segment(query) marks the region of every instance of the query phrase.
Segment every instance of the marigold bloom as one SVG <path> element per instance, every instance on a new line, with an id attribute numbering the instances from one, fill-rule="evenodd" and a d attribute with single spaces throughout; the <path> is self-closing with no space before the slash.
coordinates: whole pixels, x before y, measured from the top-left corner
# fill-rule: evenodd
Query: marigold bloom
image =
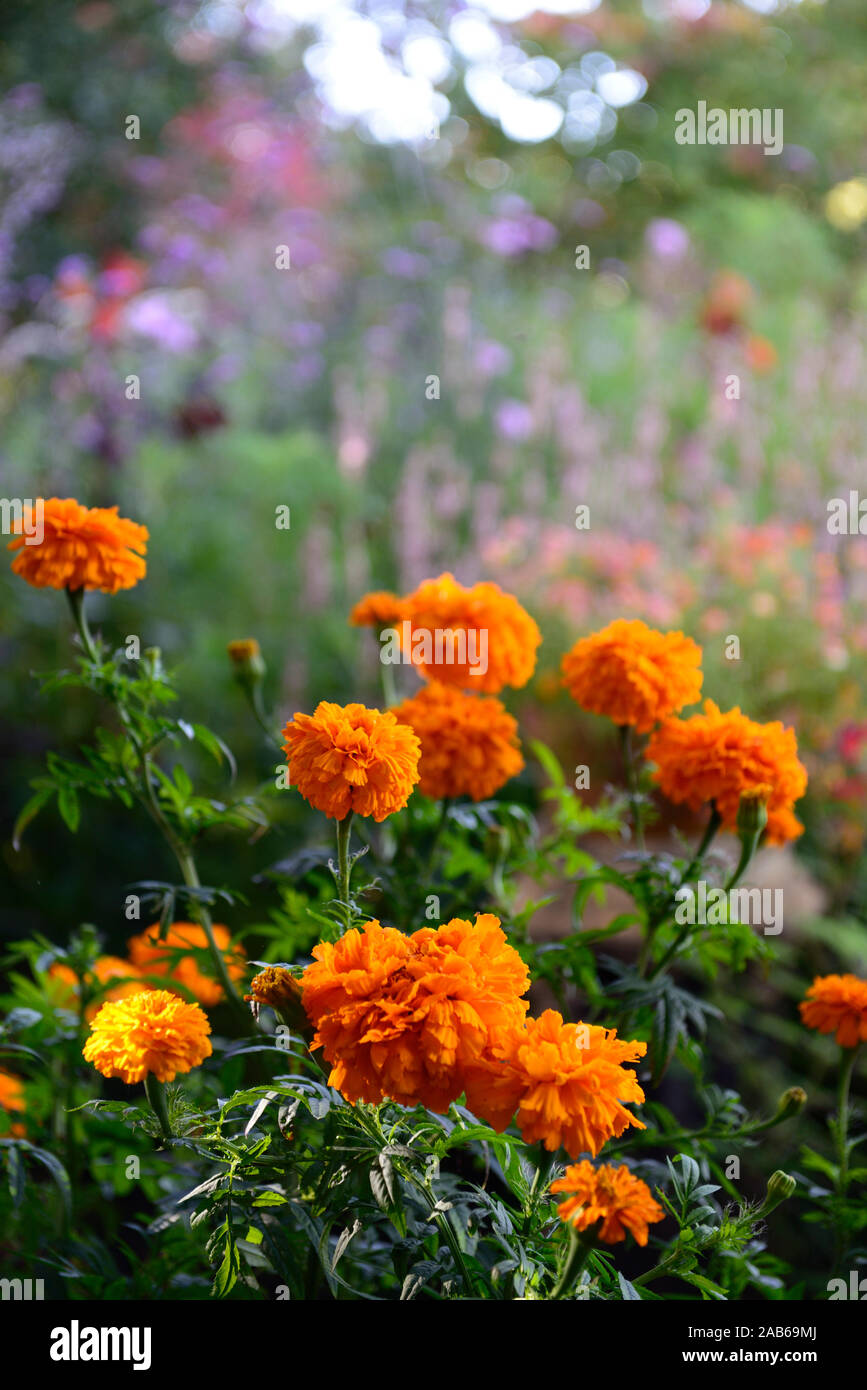
<path id="1" fill-rule="evenodd" d="M 410 656 L 424 678 L 482 693 L 497 693 L 506 686 L 522 688 L 533 675 L 541 634 L 535 622 L 516 599 L 491 582 L 480 582 L 469 588 L 460 584 L 451 573 L 445 572 L 437 578 L 425 581 L 401 601 L 401 618 L 410 622 Z M 466 633 L 465 661 L 451 660 L 459 651 L 459 644 L 454 640 L 455 651 L 443 641 L 442 660 L 436 660 L 436 632 L 458 634 Z M 430 647 L 431 663 L 416 659 L 417 644 L 426 642 Z M 481 658 L 474 663 L 470 658 L 486 656 L 486 670 L 482 671 Z"/>
<path id="2" fill-rule="evenodd" d="M 212 1006 L 220 1002 L 224 993 L 222 985 L 210 975 L 203 972 L 200 965 L 206 958 L 188 953 L 192 951 L 210 951 L 207 935 L 201 925 L 188 922 L 175 922 L 169 928 L 164 939 L 159 941 L 159 922 L 129 939 L 127 944 L 132 962 L 142 974 L 166 977 L 167 981 L 174 980 L 188 989 L 202 1005 Z M 230 978 L 237 981 L 245 972 L 244 956 L 239 947 L 232 948 L 229 929 L 221 924 L 213 924 L 212 929 L 216 943 L 223 955 Z"/>
<path id="3" fill-rule="evenodd" d="M 343 706 L 323 700 L 312 715 L 297 713 L 283 730 L 291 781 L 310 804 L 332 819 L 342 820 L 351 810 L 379 822 L 405 806 L 419 777 L 420 744 L 415 734 L 389 711 L 383 712 L 355 703 Z"/>
<path id="4" fill-rule="evenodd" d="M 379 628 L 389 627 L 403 618 L 402 602 L 399 596 L 389 591 L 372 591 L 363 597 L 352 609 L 349 620 L 352 625 Z"/>
<path id="5" fill-rule="evenodd" d="M 92 1023 L 90 1033 L 82 1054 L 103 1076 L 120 1079 L 130 1085 L 142 1081 L 149 1073 L 161 1082 L 172 1082 L 177 1074 L 184 1073 L 201 1064 L 212 1052 L 209 1021 L 198 1004 L 190 1004 L 168 991 L 151 989 L 118 1001 L 104 1003 Z"/>
<path id="6" fill-rule="evenodd" d="M 517 723 L 498 699 L 469 695 L 434 681 L 394 709 L 397 719 L 411 727 L 420 739 L 421 751 L 419 790 L 425 795 L 437 799 L 467 795 L 477 802 L 489 797 L 525 766 L 517 735 Z"/>
<path id="7" fill-rule="evenodd" d="M 86 508 L 73 499 L 41 499 L 43 535 L 41 543 L 33 543 L 34 529 L 39 520 L 37 503 L 23 519 L 7 549 L 18 551 L 12 566 L 13 571 L 33 586 L 75 590 L 86 589 L 112 593 L 134 586 L 146 573 L 145 555 L 148 537 L 147 528 L 119 516 L 117 508 Z"/>
<path id="8" fill-rule="evenodd" d="M 468 1107 L 502 1132 L 517 1107 L 517 1123 L 526 1142 L 542 1142 L 550 1152 L 562 1145 L 572 1158 L 586 1151 L 595 1156 L 604 1143 L 622 1133 L 629 1125 L 643 1130 L 646 1126 L 625 1108 L 625 1102 L 643 1102 L 645 1096 L 633 1072 L 624 1069 L 623 1062 L 636 1062 L 646 1053 L 646 1042 L 618 1040 L 615 1030 L 593 1025 L 565 1023 L 558 1011 L 546 1010 L 539 1018 L 527 1020 L 524 1030 L 516 1030 L 486 1055 L 468 1077 L 467 1098 Z"/>
<path id="9" fill-rule="evenodd" d="M 669 800 L 697 810 L 706 802 L 714 801 L 725 829 L 735 831 L 741 796 L 756 791 L 767 803 L 767 842 L 778 845 L 797 837 L 804 829 L 793 813 L 794 803 L 803 795 L 807 785 L 807 771 L 798 759 L 796 734 L 780 722 L 758 723 L 748 718 L 736 707 L 724 714 L 712 700 L 705 701 L 704 712 L 683 720 L 666 720 L 651 737 L 644 756 L 657 767 L 653 777 Z"/>
<path id="10" fill-rule="evenodd" d="M 103 955 L 94 962 L 91 973 L 97 985 L 108 985 L 111 980 L 119 980 L 118 984 L 100 992 L 100 997 L 87 1006 L 85 1016 L 89 1021 L 93 1018 L 103 1002 L 117 1000 L 139 992 L 149 987 L 141 982 L 141 971 L 131 962 L 112 955 Z M 77 1001 L 79 990 L 79 980 L 73 969 L 62 961 L 55 961 L 49 969 L 48 974 L 50 978 L 59 982 L 65 997 L 65 1002 L 74 1007 Z"/>
<path id="11" fill-rule="evenodd" d="M 803 1024 L 824 1034 L 836 1032 L 836 1041 L 841 1047 L 852 1048 L 867 1040 L 867 982 L 852 974 L 823 976 L 816 977 L 799 1007 Z"/>
<path id="12" fill-rule="evenodd" d="M 312 1047 L 321 1047 L 332 1069 L 329 1081 L 350 1100 L 376 1103 L 387 1097 L 409 1107 L 421 1104 L 441 1114 L 463 1092 L 465 1070 L 500 1033 L 511 1030 L 522 1021 L 528 1004 L 520 997 L 530 985 L 527 968 L 504 934 L 496 917 L 481 913 L 473 923 L 457 918 L 437 928 L 424 928 L 410 936 L 374 921 L 348 932 L 335 943 L 321 943 L 313 950 L 314 960 L 303 975 L 303 1004 L 317 1031 Z"/>
<path id="13" fill-rule="evenodd" d="M 661 633 L 639 620 L 617 619 L 600 631 L 578 641 L 564 657 L 561 664 L 563 683 L 576 703 L 590 712 L 608 716 L 615 724 L 635 726 L 637 733 L 646 733 L 661 719 L 698 700 L 702 685 L 701 648 L 680 631 Z"/>
<path id="14" fill-rule="evenodd" d="M 605 1243 L 614 1244 L 623 1241 L 628 1230 L 640 1246 L 647 1245 L 649 1224 L 664 1220 L 664 1211 L 652 1196 L 646 1183 L 631 1173 L 627 1166 L 603 1165 L 596 1169 L 587 1159 L 568 1167 L 563 1177 L 551 1184 L 551 1193 L 569 1194 L 557 1207 L 559 1217 L 579 1231 L 587 1230 L 602 1220 L 597 1239 Z"/>
<path id="15" fill-rule="evenodd" d="M 23 1084 L 19 1078 L 4 1070 L 0 1070 L 0 1107 L 10 1111 L 23 1111 L 25 1107 Z"/>
<path id="16" fill-rule="evenodd" d="M 25 1103 L 24 1088 L 20 1078 L 0 1069 L 0 1110 L 4 1110 L 10 1114 L 24 1112 L 26 1107 Z M 9 1133 L 14 1137 L 24 1137 L 26 1133 L 26 1128 L 24 1124 L 18 1121 L 11 1120 L 9 1124 Z"/>

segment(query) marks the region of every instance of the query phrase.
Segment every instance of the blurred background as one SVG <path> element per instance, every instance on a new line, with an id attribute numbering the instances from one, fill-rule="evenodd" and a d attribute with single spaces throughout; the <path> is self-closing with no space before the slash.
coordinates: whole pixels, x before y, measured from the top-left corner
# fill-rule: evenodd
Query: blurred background
<path id="1" fill-rule="evenodd" d="M 544 736 L 565 760 L 617 773 L 609 729 L 574 708 L 558 688 L 559 656 L 579 636 L 621 614 L 688 631 L 705 646 L 705 693 L 756 716 L 794 723 L 812 777 L 792 873 L 800 918 L 821 918 L 811 938 L 858 956 L 863 938 L 867 539 L 827 533 L 827 501 L 867 485 L 863 450 L 867 417 L 867 111 L 863 98 L 867 16 L 862 0 L 689 0 L 419 3 L 332 0 L 36 1 L 5 15 L 0 65 L 0 489 L 5 497 L 64 496 L 119 508 L 150 529 L 147 581 L 125 595 L 91 599 L 92 621 L 118 644 L 129 633 L 161 648 L 181 690 L 184 714 L 212 725 L 235 750 L 250 785 L 272 774 L 273 758 L 233 687 L 224 648 L 230 638 L 257 636 L 268 662 L 267 695 L 279 721 L 323 698 L 379 700 L 375 638 L 347 625 L 350 606 L 369 588 L 407 589 L 446 568 L 466 583 L 490 577 L 519 595 L 546 635 L 534 683 L 510 701 L 526 735 Z M 3 937 L 14 940 L 36 929 L 60 940 L 82 920 L 94 921 L 113 950 L 130 930 L 118 909 L 126 883 L 171 872 L 148 827 L 94 804 L 75 838 L 48 812 L 14 852 L 8 831 L 48 748 L 72 754 L 97 712 L 77 691 L 37 698 L 34 674 L 69 660 L 70 622 L 60 595 L 28 589 L 3 567 L 0 579 Z M 675 113 L 704 99 L 709 106 L 782 109 L 785 148 L 676 144 Z M 250 921 L 261 915 L 254 876 L 308 833 L 301 798 L 287 798 L 285 825 L 259 843 L 233 845 L 233 876 L 251 881 Z M 227 849 L 204 849 L 205 872 L 221 882 Z M 291 529 L 275 528 L 277 507 L 290 507 Z M 740 660 L 726 659 L 728 636 L 740 638 Z M 516 793 L 533 802 L 531 770 Z"/>

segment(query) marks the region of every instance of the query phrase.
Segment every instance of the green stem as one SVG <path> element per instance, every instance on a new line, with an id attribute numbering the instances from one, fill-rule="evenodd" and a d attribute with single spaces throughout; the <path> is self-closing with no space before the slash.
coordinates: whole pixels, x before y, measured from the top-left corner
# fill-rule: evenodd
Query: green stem
<path id="1" fill-rule="evenodd" d="M 247 691 L 249 703 L 257 723 L 263 731 L 272 745 L 281 753 L 285 752 L 282 742 L 270 724 L 267 714 L 264 708 L 261 686 L 259 682 Z"/>
<path id="2" fill-rule="evenodd" d="M 139 761 L 145 801 L 152 818 L 177 859 L 185 884 L 189 887 L 201 887 L 192 851 L 177 835 L 164 814 L 155 793 L 151 771 L 150 755 L 143 747 L 136 734 L 122 700 L 115 695 L 113 699 L 121 722 Z M 225 991 L 228 1000 L 249 1031 L 251 1024 L 251 1017 L 229 976 L 223 955 L 216 942 L 210 915 L 204 906 L 196 901 L 195 912 L 205 933 L 216 973 Z M 99 656 L 89 629 L 84 608 L 84 589 L 66 589 L 68 600 L 82 643 L 89 658 L 96 665 L 99 661 Z"/>
<path id="3" fill-rule="evenodd" d="M 196 898 L 193 905 L 193 911 L 205 933 L 215 970 L 228 1000 L 239 1016 L 243 1018 L 248 1032 L 251 1026 L 251 1016 L 244 1004 L 229 974 L 224 957 L 215 938 L 211 916 L 206 906 Z M 185 883 L 188 887 L 199 888 L 201 885 L 192 851 L 185 847 L 175 850 Z"/>
<path id="4" fill-rule="evenodd" d="M 702 839 L 692 859 L 679 880 L 681 887 L 685 884 L 701 861 L 719 830 L 723 820 L 713 802 L 712 811 Z M 693 924 L 687 923 L 658 962 L 648 974 L 646 978 L 650 980 L 654 979 L 677 953 L 689 935 Z M 639 963 L 642 969 L 646 963 L 646 953 L 644 951 Z M 645 945 L 648 952 L 651 942 L 650 935 Z M 739 869 L 740 873 L 746 867 L 745 863 Z"/>
<path id="5" fill-rule="evenodd" d="M 442 799 L 440 815 L 431 840 L 425 868 L 425 877 L 429 879 L 432 872 L 441 835 L 446 823 L 452 798 L 446 797 Z"/>
<path id="6" fill-rule="evenodd" d="M 635 829 L 636 840 L 641 851 L 645 850 L 644 832 L 638 794 L 638 780 L 634 763 L 631 734 L 631 725 L 619 725 L 618 727 L 625 770 L 631 814 Z"/>
<path id="7" fill-rule="evenodd" d="M 681 1252 L 678 1250 L 670 1253 L 658 1264 L 644 1274 L 631 1280 L 634 1287 L 645 1286 L 657 1278 L 670 1272 L 678 1260 Z"/>
<path id="8" fill-rule="evenodd" d="M 349 811 L 345 817 L 337 823 L 338 873 L 338 886 L 339 896 L 344 908 L 344 933 L 351 928 L 352 916 L 350 904 L 350 877 L 349 848 L 353 812 Z"/>
<path id="9" fill-rule="evenodd" d="M 700 863 L 722 825 L 722 818 L 714 802 L 711 802 L 711 814 L 702 839 L 692 859 L 681 877 L 681 885 L 688 881 L 695 869 Z"/>
<path id="10" fill-rule="evenodd" d="M 144 1079 L 144 1086 L 147 1098 L 158 1121 L 163 1137 L 170 1142 L 173 1136 L 169 1120 L 164 1085 L 151 1073 L 147 1073 Z"/>
<path id="11" fill-rule="evenodd" d="M 569 1231 L 570 1242 L 566 1262 L 557 1284 L 551 1296 L 552 1300 L 562 1299 L 572 1286 L 584 1267 L 591 1251 L 596 1228 L 580 1234 L 570 1222 Z"/>
<path id="12" fill-rule="evenodd" d="M 390 663 L 380 661 L 384 706 L 388 710 L 398 703 L 396 686 L 392 667 Z M 382 650 L 382 646 L 380 642 L 380 657 Z"/>
<path id="13" fill-rule="evenodd" d="M 75 624 L 85 651 L 90 660 L 95 664 L 99 664 L 99 655 L 96 649 L 88 624 L 84 608 L 84 587 L 74 590 L 67 588 L 66 591 Z"/>
<path id="14" fill-rule="evenodd" d="M 841 1059 L 837 1093 L 838 1112 L 837 1127 L 837 1139 L 839 1162 L 839 1170 L 837 1188 L 839 1196 L 845 1197 L 848 1181 L 848 1146 L 849 1100 L 850 1084 L 858 1051 L 857 1047 L 844 1049 Z"/>
<path id="15" fill-rule="evenodd" d="M 736 885 L 748 866 L 755 852 L 761 832 L 753 836 L 744 838 L 741 843 L 741 851 L 738 863 L 733 874 L 725 885 L 724 891 L 728 891 Z"/>

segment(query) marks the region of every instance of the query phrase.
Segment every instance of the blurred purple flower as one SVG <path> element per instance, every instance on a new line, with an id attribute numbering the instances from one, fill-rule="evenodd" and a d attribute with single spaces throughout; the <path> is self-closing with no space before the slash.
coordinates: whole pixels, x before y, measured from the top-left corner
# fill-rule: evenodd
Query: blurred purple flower
<path id="1" fill-rule="evenodd" d="M 426 256 L 402 247 L 393 247 L 386 249 L 381 258 L 382 266 L 389 275 L 407 279 L 416 280 L 426 278 L 430 271 L 430 264 Z"/>
<path id="2" fill-rule="evenodd" d="M 500 375 L 507 371 L 511 365 L 513 359 L 510 350 L 500 343 L 494 340 L 484 340 L 476 346 L 473 359 L 476 370 L 482 377 L 489 378 Z"/>
<path id="3" fill-rule="evenodd" d="M 181 353 L 191 351 L 197 344 L 198 336 L 192 324 L 172 307 L 169 297 L 158 292 L 151 292 L 136 297 L 127 305 L 125 317 L 127 325 L 135 332 L 158 342 L 170 352 Z"/>
<path id="4" fill-rule="evenodd" d="M 675 220 L 666 218 L 658 218 L 650 221 L 645 230 L 645 242 L 651 253 L 661 259 L 672 260 L 679 259 L 685 255 L 689 248 L 690 242 L 689 236 L 685 228 Z"/>
<path id="5" fill-rule="evenodd" d="M 521 255 L 528 251 L 548 251 L 557 243 L 557 232 L 553 224 L 535 214 L 528 213 L 515 217 L 498 217 L 487 223 L 481 234 L 481 243 L 497 255 L 509 258 Z"/>
<path id="6" fill-rule="evenodd" d="M 500 403 L 495 412 L 494 422 L 497 431 L 502 438 L 515 442 L 527 439 L 533 433 L 533 413 L 526 403 L 508 397 Z"/>

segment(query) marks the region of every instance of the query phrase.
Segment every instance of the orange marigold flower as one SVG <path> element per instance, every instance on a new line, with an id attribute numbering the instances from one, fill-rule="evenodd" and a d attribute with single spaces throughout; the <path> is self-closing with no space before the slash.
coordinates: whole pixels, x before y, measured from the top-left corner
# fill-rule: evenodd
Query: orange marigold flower
<path id="1" fill-rule="evenodd" d="M 159 941 L 159 922 L 128 940 L 131 960 L 143 975 L 155 975 L 176 981 L 190 991 L 199 1002 L 206 1006 L 216 1005 L 223 998 L 224 990 L 220 983 L 200 968 L 202 962 L 210 963 L 210 950 L 207 936 L 202 925 L 188 922 L 175 922 L 169 928 L 164 939 Z M 240 948 L 232 947 L 228 927 L 214 923 L 212 929 L 216 943 L 223 955 L 230 978 L 237 981 L 245 972 L 244 956 Z"/>
<path id="2" fill-rule="evenodd" d="M 131 962 L 112 955 L 103 955 L 93 963 L 91 991 L 99 993 L 100 997 L 87 1006 L 85 1017 L 89 1020 L 93 1018 L 103 1002 L 117 1000 L 142 991 L 147 986 L 142 983 L 140 970 Z M 64 1002 L 74 1006 L 77 1000 L 79 991 L 79 980 L 73 969 L 61 961 L 55 961 L 47 972 L 50 978 L 59 982 L 64 995 Z M 107 989 L 98 988 L 109 985 L 113 979 L 120 982 Z"/>
<path id="3" fill-rule="evenodd" d="M 0 1070 L 0 1110 L 4 1110 L 10 1114 L 22 1112 L 26 1109 L 23 1083 L 19 1078 L 8 1072 Z M 25 1125 L 16 1121 L 11 1121 L 9 1125 L 9 1133 L 14 1137 L 24 1137 L 26 1133 Z"/>
<path id="4" fill-rule="evenodd" d="M 437 928 L 425 928 L 409 936 L 374 921 L 348 932 L 335 943 L 321 943 L 313 950 L 314 960 L 303 975 L 303 1004 L 317 1031 L 312 1047 L 321 1047 L 332 1068 L 329 1081 L 350 1100 L 376 1103 L 387 1097 L 409 1107 L 419 1104 L 442 1114 L 464 1089 L 464 1073 L 501 1032 L 514 1028 L 523 1018 L 528 1004 L 520 997 L 530 985 L 527 968 L 504 934 L 496 917 L 481 913 L 473 923 L 457 918 Z"/>
<path id="5" fill-rule="evenodd" d="M 39 499 L 23 519 L 7 549 L 18 551 L 12 566 L 13 571 L 35 587 L 99 590 L 108 593 L 132 587 L 146 574 L 147 528 L 119 516 L 117 508 L 86 508 L 73 499 Z M 34 538 L 38 533 L 40 503 L 42 511 L 42 541 L 36 544 Z"/>
<path id="6" fill-rule="evenodd" d="M 354 703 L 344 706 L 322 700 L 312 716 L 298 712 L 283 730 L 292 783 L 310 804 L 330 818 L 342 820 L 351 810 L 379 822 L 405 806 L 419 777 L 420 742 L 410 728 L 399 723 L 391 711 L 382 712 Z"/>
<path id="7" fill-rule="evenodd" d="M 515 1031 L 486 1055 L 468 1077 L 467 1106 L 502 1132 L 517 1106 L 517 1123 L 526 1142 L 542 1142 L 551 1152 L 562 1145 L 572 1158 L 586 1151 L 595 1156 L 604 1143 L 622 1133 L 629 1125 L 646 1128 L 623 1104 L 644 1101 L 644 1094 L 633 1072 L 624 1069 L 623 1062 L 637 1062 L 646 1052 L 646 1042 L 618 1040 L 615 1030 L 593 1025 L 565 1023 L 558 1011 L 546 1010 L 539 1018 L 527 1020 L 524 1030 Z"/>
<path id="8" fill-rule="evenodd" d="M 104 1003 L 92 1023 L 90 1035 L 83 1050 L 83 1056 L 105 1077 L 122 1079 L 127 1084 L 135 1084 L 151 1074 L 161 1082 L 172 1082 L 177 1074 L 184 1073 L 201 1064 L 212 1052 L 209 1020 L 198 1004 L 190 1004 L 168 991 L 151 989 L 118 1001 Z"/>
<path id="9" fill-rule="evenodd" d="M 352 625 L 379 628 L 391 626 L 402 618 L 402 603 L 399 596 L 389 591 L 373 591 L 364 596 L 352 609 L 349 620 Z"/>
<path id="10" fill-rule="evenodd" d="M 824 1034 L 836 1032 L 836 1041 L 841 1047 L 852 1048 L 867 1040 L 867 982 L 852 974 L 816 977 L 799 1007 L 803 1024 Z"/>
<path id="11" fill-rule="evenodd" d="M 561 664 L 563 683 L 576 703 L 590 712 L 608 716 L 615 724 L 635 726 L 637 733 L 646 733 L 661 719 L 698 700 L 702 686 L 701 649 L 694 641 L 678 631 L 664 633 L 651 628 L 641 620 L 617 619 L 600 631 L 578 641 L 564 657 Z"/>
<path id="12" fill-rule="evenodd" d="M 714 801 L 725 829 L 735 831 L 741 796 L 756 791 L 767 804 L 767 841 L 778 845 L 797 837 L 804 829 L 793 813 L 794 803 L 805 793 L 808 773 L 797 757 L 796 733 L 779 722 L 759 723 L 748 718 L 736 707 L 724 714 L 712 700 L 705 701 L 704 712 L 683 720 L 666 720 L 651 737 L 644 756 L 657 767 L 653 777 L 667 798 L 697 811 L 704 803 Z"/>
<path id="13" fill-rule="evenodd" d="M 652 1196 L 647 1184 L 630 1172 L 627 1166 L 603 1165 L 596 1169 L 587 1159 L 567 1167 L 564 1176 L 551 1184 L 550 1192 L 569 1194 L 557 1207 L 559 1217 L 579 1231 L 587 1230 L 602 1220 L 597 1239 L 605 1243 L 614 1244 L 623 1241 L 628 1230 L 640 1246 L 647 1245 L 649 1224 L 661 1221 L 666 1214 Z"/>
<path id="14" fill-rule="evenodd" d="M 480 582 L 467 589 L 447 571 L 435 579 L 427 580 L 402 600 L 401 617 L 409 623 L 410 647 L 409 655 L 423 677 L 478 692 L 497 693 L 506 686 L 522 688 L 533 675 L 541 634 L 537 625 L 515 597 L 504 592 L 496 583 Z M 440 635 L 441 653 L 437 649 L 436 633 Z M 456 660 L 463 648 L 464 661 Z"/>
<path id="15" fill-rule="evenodd" d="M 525 766 L 517 735 L 517 723 L 498 699 L 469 695 L 434 681 L 394 709 L 397 719 L 411 727 L 420 739 L 421 751 L 419 790 L 425 795 L 435 799 L 467 795 L 477 802 L 489 797 Z"/>

